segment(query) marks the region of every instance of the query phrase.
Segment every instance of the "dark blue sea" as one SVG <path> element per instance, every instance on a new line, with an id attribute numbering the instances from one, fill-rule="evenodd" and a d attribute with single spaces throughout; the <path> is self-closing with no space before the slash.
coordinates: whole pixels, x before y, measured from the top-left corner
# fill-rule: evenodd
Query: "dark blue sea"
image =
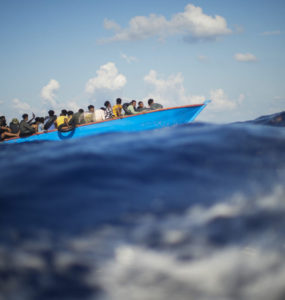
<path id="1" fill-rule="evenodd" d="M 0 144 L 0 300 L 56 300 L 60 299 L 99 300 L 226 300 L 231 299 L 270 300 L 285 300 L 285 112 L 246 122 L 220 125 L 197 123 L 158 130 L 135 133 L 108 134 L 76 140 L 20 144 Z"/>

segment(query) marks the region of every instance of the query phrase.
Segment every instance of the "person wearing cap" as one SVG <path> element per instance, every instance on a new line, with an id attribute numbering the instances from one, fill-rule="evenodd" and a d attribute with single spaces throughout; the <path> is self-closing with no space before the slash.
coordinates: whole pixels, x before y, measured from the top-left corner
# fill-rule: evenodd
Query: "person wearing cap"
<path id="1" fill-rule="evenodd" d="M 13 118 L 9 125 L 10 129 L 11 129 L 11 133 L 17 134 L 18 132 L 19 134 L 20 128 L 19 124 L 20 124 L 17 118 Z"/>
<path id="2" fill-rule="evenodd" d="M 7 128 L 6 120 L 5 116 L 1 116 L 0 119 L 0 140 L 5 140 L 6 138 L 19 137 L 19 130 L 18 133 L 12 133 L 10 128 L 8 126 Z"/>

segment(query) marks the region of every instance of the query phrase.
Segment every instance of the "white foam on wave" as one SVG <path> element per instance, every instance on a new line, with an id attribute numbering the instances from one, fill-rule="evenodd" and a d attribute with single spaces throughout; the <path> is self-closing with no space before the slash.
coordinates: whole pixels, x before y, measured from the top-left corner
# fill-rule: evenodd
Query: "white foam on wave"
<path id="1" fill-rule="evenodd" d="M 281 299 L 284 292 L 285 268 L 285 263 L 281 254 L 264 252 L 260 249 L 258 249 L 255 256 L 250 256 L 245 253 L 242 248 L 236 247 L 214 252 L 210 256 L 197 260 L 184 261 L 182 262 L 176 259 L 175 255 L 168 253 L 163 253 L 140 247 L 124 246 L 117 249 L 116 255 L 113 261 L 105 265 L 104 272 L 101 276 L 101 280 L 108 295 L 108 299 L 116 300 L 121 299 L 143 300 L 174 299 L 249 299 L 255 300 Z"/>
<path id="2" fill-rule="evenodd" d="M 237 245 L 231 245 L 220 247 L 214 246 L 204 237 L 199 237 L 199 230 L 217 218 L 230 218 L 240 216 L 254 216 L 263 212 L 276 213 L 285 212 L 284 194 L 284 188 L 278 186 L 271 195 L 253 199 L 247 199 L 241 196 L 235 196 L 230 201 L 217 203 L 210 207 L 196 206 L 189 209 L 184 215 L 156 219 L 148 217 L 141 224 L 143 228 L 135 228 L 133 234 L 133 243 L 125 243 L 116 248 L 114 258 L 102 266 L 99 280 L 107 294 L 107 299 L 155 300 L 166 299 L 186 300 L 191 299 L 224 299 L 283 300 L 285 293 L 284 285 L 285 279 L 284 240 L 281 232 L 272 233 L 270 229 L 268 233 L 262 232 L 253 238 L 250 232 L 244 232 L 244 242 Z M 143 241 L 147 241 L 153 230 L 160 233 L 161 240 L 164 244 L 157 249 L 148 247 Z M 281 247 L 264 247 L 265 243 L 270 243 L 273 238 L 281 243 Z M 189 254 L 189 259 L 181 260 L 180 253 Z M 167 245 L 179 244 L 178 248 L 166 248 Z M 135 231 L 140 233 L 137 241 L 135 235 Z M 185 240 L 186 244 L 180 244 Z M 141 246 L 137 243 L 139 239 Z"/>
<path id="3" fill-rule="evenodd" d="M 238 195 L 228 200 L 215 203 L 210 206 L 197 205 L 190 208 L 181 214 L 167 214 L 157 217 L 150 213 L 127 226 L 108 226 L 74 237 L 66 236 L 55 242 L 49 234 L 39 233 L 40 239 L 25 240 L 16 247 L 1 245 L 0 250 L 0 269 L 14 275 L 1 282 L 6 298 L 17 299 L 20 292 L 22 300 L 30 299 L 41 289 L 51 289 L 59 283 L 56 279 L 59 274 L 63 280 L 62 284 L 65 288 L 65 278 L 70 278 L 72 268 L 79 265 L 87 270 L 78 280 L 78 288 L 94 289 L 94 299 L 115 300 L 123 299 L 136 300 L 190 300 L 220 299 L 284 300 L 285 264 L 284 256 L 285 248 L 283 232 L 278 232 L 275 225 L 268 221 L 268 227 L 257 232 L 250 228 L 242 228 L 241 237 L 236 243 L 214 244 L 207 234 L 216 219 L 224 219 L 233 222 L 237 218 L 270 214 L 279 218 L 285 211 L 285 191 L 283 186 L 278 186 L 272 194 L 262 197 L 248 198 Z M 38 286 L 29 286 L 29 277 L 37 274 Z M 101 295 L 95 294 L 98 284 L 103 291 Z M 228 228 L 222 228 L 226 234 Z"/>

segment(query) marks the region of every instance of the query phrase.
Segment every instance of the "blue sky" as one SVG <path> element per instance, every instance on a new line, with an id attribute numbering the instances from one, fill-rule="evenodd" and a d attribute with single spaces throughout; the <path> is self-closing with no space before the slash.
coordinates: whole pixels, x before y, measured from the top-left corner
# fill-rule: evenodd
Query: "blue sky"
<path id="1" fill-rule="evenodd" d="M 285 43 L 285 2 L 280 0 L 246 0 L 234 1 L 230 0 L 172 1 L 153 0 L 137 1 L 55 0 L 0 0 L 0 114 L 4 114 L 9 118 L 31 111 L 43 116 L 50 107 L 58 110 L 65 107 L 75 109 L 86 106 L 91 103 L 100 108 L 106 99 L 114 101 L 115 98 L 145 100 L 152 97 L 167 107 L 202 102 L 206 99 L 212 99 L 212 104 L 200 115 L 199 121 L 222 122 L 241 121 L 284 110 L 285 106 L 285 61 L 284 57 Z"/>

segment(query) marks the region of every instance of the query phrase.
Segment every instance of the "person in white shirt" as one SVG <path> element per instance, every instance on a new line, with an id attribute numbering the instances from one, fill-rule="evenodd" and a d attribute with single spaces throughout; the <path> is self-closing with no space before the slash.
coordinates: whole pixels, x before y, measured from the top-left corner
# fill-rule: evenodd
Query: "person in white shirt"
<path id="1" fill-rule="evenodd" d="M 96 122 L 103 121 L 105 120 L 105 111 L 102 109 L 97 109 L 96 111 L 95 109 L 95 114 Z"/>

